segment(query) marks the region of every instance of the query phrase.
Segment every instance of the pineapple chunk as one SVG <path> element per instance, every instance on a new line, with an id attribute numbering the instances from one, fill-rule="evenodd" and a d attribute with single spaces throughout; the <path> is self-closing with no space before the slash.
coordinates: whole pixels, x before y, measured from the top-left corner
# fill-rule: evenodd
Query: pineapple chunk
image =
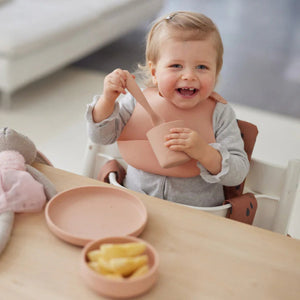
<path id="1" fill-rule="evenodd" d="M 138 277 L 148 272 L 149 268 L 148 263 L 148 256 L 144 253 L 146 249 L 146 244 L 138 242 L 134 242 L 130 243 L 110 244 L 102 244 L 98 249 L 89 251 L 87 254 L 88 263 L 89 267 L 100 274 L 113 279 L 132 278 Z"/>
<path id="2" fill-rule="evenodd" d="M 100 274 L 104 275 L 111 278 L 123 278 L 121 274 L 120 273 L 112 272 L 109 270 L 105 268 L 100 264 L 98 262 L 92 261 L 93 262 L 88 262 L 89 267 Z"/>
<path id="3" fill-rule="evenodd" d="M 88 263 L 89 267 L 95 271 L 103 275 L 111 274 L 112 272 L 97 262 L 93 261 L 89 262 Z"/>
<path id="4" fill-rule="evenodd" d="M 111 265 L 110 261 L 106 260 L 101 257 L 100 257 L 97 263 L 98 263 L 100 267 L 104 270 L 105 270 L 109 273 L 113 273 L 114 271 Z"/>
<path id="5" fill-rule="evenodd" d="M 98 261 L 98 260 L 101 256 L 101 252 L 98 248 L 97 250 L 92 250 L 87 253 L 87 257 L 89 260 L 90 261 Z"/>
<path id="6" fill-rule="evenodd" d="M 89 261 L 91 262 L 88 262 L 88 266 L 95 271 L 98 272 L 98 262 L 93 261 Z"/>
<path id="7" fill-rule="evenodd" d="M 112 271 L 115 272 L 122 274 L 123 276 L 127 276 L 134 272 L 137 269 L 142 266 L 147 264 L 148 262 L 148 256 L 146 255 L 139 255 L 141 256 L 131 257 L 126 257 L 114 258 L 109 261 L 110 266 Z"/>
<path id="8" fill-rule="evenodd" d="M 102 257 L 107 260 L 114 258 L 127 257 L 132 257 L 140 255 L 145 252 L 147 246 L 143 243 L 137 242 L 132 242 L 130 243 L 110 244 L 102 244 L 100 248 L 101 254 Z"/>
<path id="9" fill-rule="evenodd" d="M 140 267 L 135 271 L 134 271 L 130 277 L 131 278 L 136 278 L 141 276 L 145 274 L 149 271 L 149 267 L 146 263 L 146 265 L 144 265 Z"/>

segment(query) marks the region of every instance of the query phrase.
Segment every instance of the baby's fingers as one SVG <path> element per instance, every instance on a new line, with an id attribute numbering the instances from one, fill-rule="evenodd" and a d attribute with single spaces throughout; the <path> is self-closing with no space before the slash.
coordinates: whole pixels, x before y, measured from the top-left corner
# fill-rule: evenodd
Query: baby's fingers
<path id="1" fill-rule="evenodd" d="M 185 140 L 181 139 L 177 139 L 179 140 L 169 140 L 164 143 L 165 146 L 171 150 L 176 151 L 184 151 L 185 147 L 186 147 L 185 144 Z"/>
<path id="2" fill-rule="evenodd" d="M 189 133 L 193 132 L 190 130 L 192 129 L 181 127 L 177 128 L 172 128 L 170 129 L 170 133 Z"/>
<path id="3" fill-rule="evenodd" d="M 169 132 L 171 132 L 165 136 L 165 140 L 178 139 L 186 139 L 188 138 L 190 133 L 192 132 L 191 129 L 187 128 L 171 128 Z"/>
<path id="4" fill-rule="evenodd" d="M 173 140 L 178 140 L 176 141 L 186 139 L 188 138 L 188 134 L 186 133 L 173 133 L 166 135 L 165 138 L 166 141 Z"/>
<path id="5" fill-rule="evenodd" d="M 167 147 L 172 148 L 174 148 L 174 146 L 184 146 L 186 144 L 188 136 L 185 134 L 179 134 L 175 133 L 177 134 L 170 134 L 165 137 L 165 141 L 164 145 Z"/>
<path id="6" fill-rule="evenodd" d="M 126 94 L 126 91 L 122 86 L 114 84 L 111 84 L 110 87 L 110 89 L 114 91 L 115 92 L 119 93 Z"/>
<path id="7" fill-rule="evenodd" d="M 119 85 L 125 88 L 126 84 L 126 75 L 124 71 L 118 69 L 114 71 L 108 79 L 111 83 Z"/>

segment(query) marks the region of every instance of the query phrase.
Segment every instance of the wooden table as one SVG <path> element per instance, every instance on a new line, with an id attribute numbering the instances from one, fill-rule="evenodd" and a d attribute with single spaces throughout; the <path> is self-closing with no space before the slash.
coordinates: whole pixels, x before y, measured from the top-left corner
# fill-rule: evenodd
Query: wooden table
<path id="1" fill-rule="evenodd" d="M 156 285 L 146 294 L 138 299 L 164 300 L 207 299 L 300 299 L 300 241 L 271 232 L 219 217 L 203 212 L 144 195 L 135 193 L 141 198 L 147 209 L 149 218 L 145 230 L 140 237 L 152 244 L 158 251 L 160 258 L 159 279 Z M 4 300 L 35 300 L 102 299 L 82 282 L 79 272 L 79 261 L 81 249 L 59 239 L 49 231 L 43 213 L 17 214 L 11 240 L 0 258 L 0 298 Z M 101 182 L 47 166 L 37 164 L 36 167 L 45 174 L 55 185 L 59 192 L 73 187 L 91 185 L 105 185 Z"/>

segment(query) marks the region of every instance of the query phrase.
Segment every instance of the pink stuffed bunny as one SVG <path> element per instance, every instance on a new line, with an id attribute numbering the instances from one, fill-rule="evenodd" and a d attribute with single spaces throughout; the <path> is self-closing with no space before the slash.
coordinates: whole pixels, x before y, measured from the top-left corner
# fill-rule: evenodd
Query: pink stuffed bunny
<path id="1" fill-rule="evenodd" d="M 19 152 L 11 150 L 0 152 L 0 213 L 5 211 L 24 212 L 36 212 L 42 209 L 46 201 L 46 197 L 43 185 L 37 181 L 26 171 L 25 160 L 23 156 Z"/>
<path id="2" fill-rule="evenodd" d="M 57 193 L 55 187 L 47 177 L 31 165 L 35 162 L 51 165 L 48 159 L 42 153 L 37 150 L 35 145 L 28 137 L 9 128 L 5 127 L 0 129 L 0 255 L 5 248 L 10 238 L 13 228 L 15 213 L 30 212 L 37 212 L 42 210 L 46 201 L 51 199 Z"/>

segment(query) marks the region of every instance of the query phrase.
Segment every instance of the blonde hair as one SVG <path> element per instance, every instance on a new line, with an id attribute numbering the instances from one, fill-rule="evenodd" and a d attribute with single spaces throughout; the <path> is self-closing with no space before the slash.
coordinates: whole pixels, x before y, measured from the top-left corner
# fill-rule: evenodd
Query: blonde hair
<path id="1" fill-rule="evenodd" d="M 218 75 L 222 67 L 223 61 L 223 43 L 218 29 L 211 19 L 200 13 L 184 11 L 178 11 L 162 17 L 155 21 L 147 36 L 147 41 L 145 55 L 145 65 L 139 65 L 140 70 L 143 72 L 144 82 L 146 86 L 151 86 L 152 84 L 151 76 L 149 66 L 149 61 L 156 64 L 159 58 L 159 46 L 162 37 L 162 33 L 177 33 L 176 38 L 180 40 L 205 40 L 212 35 L 217 53 L 216 73 Z"/>

